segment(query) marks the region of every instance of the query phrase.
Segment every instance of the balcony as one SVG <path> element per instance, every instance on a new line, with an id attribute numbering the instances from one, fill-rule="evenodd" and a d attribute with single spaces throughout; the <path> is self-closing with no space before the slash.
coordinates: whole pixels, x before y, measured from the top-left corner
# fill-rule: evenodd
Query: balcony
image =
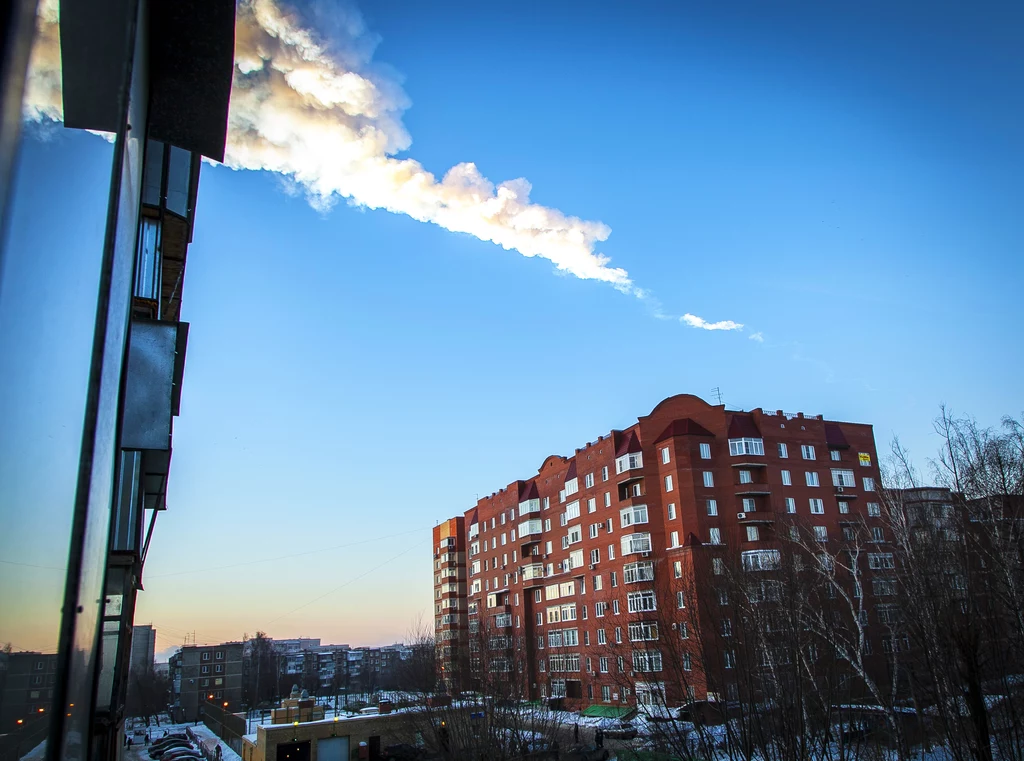
<path id="1" fill-rule="evenodd" d="M 750 511 L 748 512 L 741 512 L 737 513 L 737 517 L 739 525 L 773 524 L 775 521 L 774 513 L 770 511 Z"/>
<path id="2" fill-rule="evenodd" d="M 543 531 L 543 521 L 539 519 L 532 519 L 520 523 L 518 527 L 518 533 L 521 541 L 526 541 L 526 537 L 539 536 Z"/>
<path id="3" fill-rule="evenodd" d="M 736 495 L 740 496 L 771 495 L 771 490 L 767 483 L 743 483 L 741 484 L 736 484 Z"/>
<path id="4" fill-rule="evenodd" d="M 522 575 L 524 582 L 543 579 L 545 575 L 545 566 L 541 563 L 535 563 L 523 566 Z"/>
<path id="5" fill-rule="evenodd" d="M 530 514 L 539 513 L 541 509 L 540 503 L 540 499 L 531 499 L 519 503 L 519 515 L 522 516 Z"/>

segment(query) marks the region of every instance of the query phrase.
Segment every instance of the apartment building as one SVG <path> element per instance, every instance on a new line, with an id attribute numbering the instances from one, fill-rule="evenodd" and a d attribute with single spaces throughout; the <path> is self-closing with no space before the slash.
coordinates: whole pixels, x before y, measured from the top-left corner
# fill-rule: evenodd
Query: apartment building
<path id="1" fill-rule="evenodd" d="M 13 732 L 26 724 L 36 722 L 50 711 L 57 669 L 57 658 L 55 654 L 45 654 L 37 652 L 7 652 L 0 654 L 0 727 L 0 733 Z"/>
<path id="2" fill-rule="evenodd" d="M 155 661 L 155 650 L 156 632 L 152 625 L 142 625 L 136 624 L 132 630 L 132 638 L 130 654 L 130 669 L 131 673 L 145 674 L 154 669 Z"/>
<path id="3" fill-rule="evenodd" d="M 631 663 L 613 646 L 659 638 L 655 612 L 670 636 L 688 636 L 682 609 L 701 607 L 702 584 L 685 593 L 666 582 L 720 568 L 726 560 L 752 573 L 778 566 L 780 540 L 802 532 L 824 546 L 836 547 L 852 537 L 852 526 L 866 527 L 875 541 L 883 542 L 877 487 L 879 474 L 872 426 L 777 410 L 733 411 L 686 394 L 667 398 L 626 430 L 612 430 L 566 456 L 552 455 L 543 460 L 536 474 L 509 484 L 433 530 L 435 629 L 442 667 L 459 672 L 449 687 L 473 688 L 481 669 L 525 671 L 523 698 L 564 698 L 577 704 L 716 699 L 724 687 L 695 681 L 682 694 L 660 681 L 661 659 L 634 650 Z M 480 652 L 496 646 L 522 657 L 517 666 L 500 652 Z M 622 671 L 635 678 L 625 686 Z M 679 610 L 678 620 L 665 620 Z"/>
<path id="4" fill-rule="evenodd" d="M 169 665 L 174 701 L 175 719 L 179 721 L 195 721 L 200 717 L 203 704 L 209 702 L 222 706 L 226 701 L 231 711 L 241 709 L 243 694 L 243 658 L 244 642 L 231 642 L 217 645 L 186 646 L 170 658 Z"/>

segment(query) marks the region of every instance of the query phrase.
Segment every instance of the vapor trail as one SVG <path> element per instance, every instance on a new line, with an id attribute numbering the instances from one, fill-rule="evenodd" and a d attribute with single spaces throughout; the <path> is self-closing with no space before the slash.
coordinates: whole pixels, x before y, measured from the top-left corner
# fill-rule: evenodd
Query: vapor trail
<path id="1" fill-rule="evenodd" d="M 359 11 L 344 5 L 332 12 L 330 42 L 313 33 L 298 15 L 272 0 L 240 0 L 237 9 L 235 64 L 225 161 L 230 168 L 269 171 L 285 176 L 303 188 L 312 206 L 325 210 L 342 197 L 359 206 L 399 213 L 486 241 L 527 256 L 549 259 L 556 268 L 580 278 L 602 281 L 642 299 L 647 293 L 636 287 L 625 269 L 610 266 L 610 259 L 595 249 L 612 231 L 602 222 L 585 220 L 530 201 L 531 183 L 521 178 L 494 184 L 471 162 L 456 164 L 439 180 L 414 159 L 395 157 L 409 148 L 412 142 L 401 120 L 410 103 L 396 79 L 371 64 L 377 38 L 368 32 Z M 60 59 L 56 0 L 42 0 L 38 18 L 39 36 L 34 48 L 27 92 L 26 115 L 34 120 L 61 120 Z"/>

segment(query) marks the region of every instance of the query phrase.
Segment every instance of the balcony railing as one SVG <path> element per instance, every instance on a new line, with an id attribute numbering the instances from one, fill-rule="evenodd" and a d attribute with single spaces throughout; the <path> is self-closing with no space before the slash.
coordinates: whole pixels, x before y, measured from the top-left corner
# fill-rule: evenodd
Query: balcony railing
<path id="1" fill-rule="evenodd" d="M 523 566 L 523 577 L 524 581 L 543 578 L 545 574 L 545 566 L 539 563 Z"/>
<path id="2" fill-rule="evenodd" d="M 531 499 L 519 503 L 519 515 L 521 516 L 534 513 L 539 513 L 541 508 L 539 499 Z"/>
<path id="3" fill-rule="evenodd" d="M 518 531 L 520 538 L 541 534 L 543 529 L 543 522 L 539 519 L 534 519 L 532 520 L 524 521 L 519 524 Z"/>

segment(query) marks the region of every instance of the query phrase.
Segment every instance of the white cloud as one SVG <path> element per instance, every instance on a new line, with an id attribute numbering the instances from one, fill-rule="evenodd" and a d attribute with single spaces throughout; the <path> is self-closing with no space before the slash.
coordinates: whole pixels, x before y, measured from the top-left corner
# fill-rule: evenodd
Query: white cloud
<path id="1" fill-rule="evenodd" d="M 672 319 L 650 292 L 635 285 L 625 269 L 614 266 L 596 247 L 610 236 L 611 228 L 599 221 L 589 221 L 530 201 L 531 184 L 523 177 L 496 183 L 484 176 L 473 162 L 458 163 L 439 179 L 411 157 L 398 158 L 412 143 L 401 118 L 411 104 L 396 76 L 373 64 L 372 57 L 378 38 L 368 31 L 357 9 L 345 2 L 332 6 L 329 14 L 308 24 L 274 0 L 239 0 L 237 7 L 235 62 L 229 117 L 225 164 L 232 169 L 275 172 L 290 186 L 300 188 L 314 207 L 325 211 L 342 198 L 359 207 L 387 210 L 487 241 L 529 257 L 547 258 L 557 269 L 583 279 L 603 281 L 645 302 L 657 319 Z M 33 51 L 25 105 L 26 117 L 38 121 L 62 119 L 62 105 L 57 10 L 58 0 L 42 0 L 37 20 L 39 32 Z M 712 323 L 686 313 L 680 321 L 705 330 L 740 330 L 744 326 L 729 320 Z M 330 30 L 324 39 L 312 30 Z"/>
<path id="2" fill-rule="evenodd" d="M 731 320 L 724 320 L 711 323 L 698 316 L 688 313 L 679 318 L 680 321 L 692 327 L 712 331 L 727 331 L 742 330 L 743 324 L 735 322 Z"/>
<path id="3" fill-rule="evenodd" d="M 764 338 L 762 332 L 755 332 L 750 335 L 748 339 L 753 340 L 759 343 L 764 343 Z"/>
<path id="4" fill-rule="evenodd" d="M 610 227 L 598 221 L 588 221 L 530 201 L 531 184 L 520 178 L 494 184 L 471 162 L 456 164 L 439 179 L 412 158 L 395 158 L 412 143 L 400 119 L 410 103 L 394 76 L 384 75 L 372 66 L 371 58 L 375 40 L 354 8 L 337 8 L 332 19 L 330 47 L 302 24 L 299 18 L 271 0 L 240 0 L 237 10 L 235 64 L 225 164 L 231 168 L 272 171 L 298 182 L 315 208 L 326 209 L 342 197 L 359 206 L 396 212 L 517 251 L 524 256 L 548 258 L 558 269 L 582 279 L 602 280 L 625 292 L 633 292 L 632 282 L 625 269 L 610 266 L 610 259 L 595 249 L 610 236 Z M 60 64 L 55 0 L 45 0 L 39 13 L 40 42 L 34 50 L 25 115 L 36 120 L 61 118 Z"/>

